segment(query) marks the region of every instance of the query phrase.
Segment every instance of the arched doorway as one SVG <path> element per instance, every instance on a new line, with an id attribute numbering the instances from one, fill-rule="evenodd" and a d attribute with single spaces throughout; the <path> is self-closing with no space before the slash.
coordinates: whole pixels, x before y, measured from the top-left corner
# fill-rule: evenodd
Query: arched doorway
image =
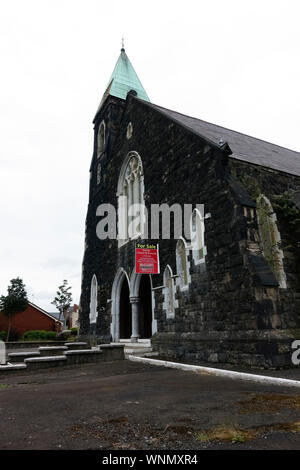
<path id="1" fill-rule="evenodd" d="M 144 275 L 133 272 L 129 281 L 126 271 L 122 268 L 119 268 L 116 274 L 112 288 L 111 327 L 111 332 L 112 340 L 117 342 L 121 339 L 130 339 L 135 342 L 137 338 L 145 339 L 150 338 L 157 332 L 157 321 L 154 317 L 155 300 L 152 289 L 152 280 L 150 275 Z"/>
<path id="2" fill-rule="evenodd" d="M 152 334 L 152 298 L 151 283 L 150 276 L 145 274 L 141 276 L 139 287 L 139 335 L 141 339 L 146 338 L 151 338 Z"/>
<path id="3" fill-rule="evenodd" d="M 119 308 L 120 333 L 120 338 L 127 339 L 131 337 L 132 331 L 132 321 L 131 306 L 129 298 L 129 288 L 127 280 L 124 275 L 120 293 Z"/>

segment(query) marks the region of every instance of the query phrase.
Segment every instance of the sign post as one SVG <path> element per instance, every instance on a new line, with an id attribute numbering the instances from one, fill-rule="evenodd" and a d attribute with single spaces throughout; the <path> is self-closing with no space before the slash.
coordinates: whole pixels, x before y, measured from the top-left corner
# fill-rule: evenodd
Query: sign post
<path id="1" fill-rule="evenodd" d="M 159 253 L 159 248 L 157 243 L 152 243 L 146 244 L 140 243 L 136 243 L 135 256 L 135 263 L 136 273 L 141 274 L 160 274 Z"/>

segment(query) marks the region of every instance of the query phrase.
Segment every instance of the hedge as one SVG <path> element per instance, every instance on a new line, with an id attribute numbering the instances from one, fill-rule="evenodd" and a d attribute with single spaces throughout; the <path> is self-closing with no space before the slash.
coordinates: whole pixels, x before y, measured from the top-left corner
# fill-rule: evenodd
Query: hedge
<path id="1" fill-rule="evenodd" d="M 25 332 L 23 337 L 24 341 L 44 340 L 54 340 L 56 337 L 56 332 L 51 331 L 37 330 L 30 330 L 30 331 Z"/>

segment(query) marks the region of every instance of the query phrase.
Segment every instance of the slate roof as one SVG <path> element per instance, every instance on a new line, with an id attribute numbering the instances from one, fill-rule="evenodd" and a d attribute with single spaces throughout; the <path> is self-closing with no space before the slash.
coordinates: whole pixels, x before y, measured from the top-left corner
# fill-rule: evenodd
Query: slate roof
<path id="1" fill-rule="evenodd" d="M 58 320 L 59 318 L 60 313 L 58 312 L 49 312 L 49 316 L 50 315 L 56 319 Z"/>
<path id="2" fill-rule="evenodd" d="M 229 144 L 232 153 L 229 158 L 240 160 L 294 175 L 300 176 L 300 153 L 238 132 L 195 118 L 173 111 L 151 103 L 144 103 L 198 135 L 218 146 L 221 139 Z"/>

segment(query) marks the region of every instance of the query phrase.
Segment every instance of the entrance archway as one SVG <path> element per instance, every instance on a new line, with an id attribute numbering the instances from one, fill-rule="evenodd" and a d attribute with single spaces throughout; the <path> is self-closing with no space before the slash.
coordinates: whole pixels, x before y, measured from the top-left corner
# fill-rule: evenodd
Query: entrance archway
<path id="1" fill-rule="evenodd" d="M 154 296 L 152 288 L 152 282 L 151 275 L 145 274 L 138 274 L 135 272 L 133 272 L 130 279 L 130 295 L 131 299 L 137 299 L 138 301 L 137 305 L 138 311 L 138 320 L 139 338 L 149 338 L 156 333 L 157 329 L 157 320 L 154 319 L 154 311 L 155 303 Z M 134 307 L 134 303 L 132 306 Z"/>
<path id="2" fill-rule="evenodd" d="M 152 298 L 151 283 L 150 276 L 145 274 L 141 276 L 139 288 L 139 334 L 141 339 L 146 338 L 151 338 L 152 334 Z"/>
<path id="3" fill-rule="evenodd" d="M 120 293 L 119 308 L 120 338 L 125 339 L 130 339 L 132 332 L 132 319 L 131 306 L 129 298 L 129 288 L 128 283 L 126 278 L 124 277 Z"/>
<path id="4" fill-rule="evenodd" d="M 120 341 L 120 306 L 122 305 L 123 314 L 123 318 L 122 323 L 124 320 L 124 316 L 126 317 L 128 312 L 129 294 L 129 280 L 128 276 L 126 272 L 123 268 L 119 268 L 116 273 L 112 288 L 112 294 L 111 299 L 112 303 L 111 310 L 111 332 L 112 340 L 116 342 Z M 123 287 L 123 300 L 125 298 L 125 306 L 123 301 L 121 303 L 121 293 Z M 126 294 L 126 287 L 124 287 L 124 283 L 127 285 L 127 297 Z"/>
<path id="5" fill-rule="evenodd" d="M 149 338 L 157 332 L 157 322 L 154 318 L 155 297 L 152 288 L 152 280 L 150 275 L 144 275 L 133 272 L 129 281 L 127 273 L 123 268 L 119 268 L 117 272 L 112 286 L 111 329 L 112 340 L 117 342 L 121 339 L 130 339 L 134 342 L 139 338 L 144 339 Z"/>

